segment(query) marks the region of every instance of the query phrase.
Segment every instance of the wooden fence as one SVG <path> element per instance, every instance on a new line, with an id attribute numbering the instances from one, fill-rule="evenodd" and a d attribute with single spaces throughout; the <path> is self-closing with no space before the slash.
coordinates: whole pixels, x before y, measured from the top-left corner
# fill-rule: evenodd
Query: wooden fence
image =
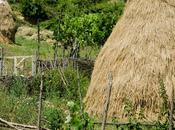
<path id="1" fill-rule="evenodd" d="M 16 75 L 25 75 L 24 73 L 26 70 L 26 75 L 29 75 L 34 76 L 36 73 L 36 69 L 37 65 L 36 67 L 37 60 L 36 62 L 36 58 L 33 54 L 33 56 L 1 56 L 0 59 L 0 76 L 14 75 L 18 76 Z M 30 69 L 27 69 L 28 68 Z M 20 72 L 22 73 L 19 73 Z"/>

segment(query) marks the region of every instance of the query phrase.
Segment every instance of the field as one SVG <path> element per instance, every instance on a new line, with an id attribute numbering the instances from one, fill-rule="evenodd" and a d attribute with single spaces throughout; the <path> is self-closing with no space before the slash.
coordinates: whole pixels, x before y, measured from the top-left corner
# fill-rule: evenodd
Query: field
<path id="1" fill-rule="evenodd" d="M 0 19 L 4 27 L 0 26 L 0 130 L 28 130 L 28 128 L 35 130 L 137 130 L 174 130 L 174 84 L 175 80 L 174 75 L 175 71 L 174 42 L 175 26 L 171 26 L 175 18 L 175 7 L 173 2 L 156 0 L 94 0 L 8 0 L 7 4 L 0 0 Z M 9 3 L 7 10 L 1 8 L 5 8 Z"/>

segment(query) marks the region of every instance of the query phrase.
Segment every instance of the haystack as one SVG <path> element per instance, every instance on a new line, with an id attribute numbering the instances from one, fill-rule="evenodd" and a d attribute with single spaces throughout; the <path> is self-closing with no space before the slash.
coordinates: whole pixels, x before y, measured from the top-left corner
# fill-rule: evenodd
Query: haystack
<path id="1" fill-rule="evenodd" d="M 5 0 L 0 0 L 0 43 L 11 43 L 15 41 L 16 26 L 12 15 L 12 11 L 7 1 Z"/>
<path id="2" fill-rule="evenodd" d="M 132 106 L 132 113 L 136 113 L 133 115 L 138 115 L 140 111 L 142 111 L 146 120 L 156 120 L 160 113 L 162 106 L 164 103 L 163 97 L 167 96 L 169 101 L 172 93 L 172 89 L 175 85 L 175 15 L 175 0 L 129 0 L 126 5 L 125 10 L 123 15 L 114 28 L 112 33 L 105 44 L 97 58 L 94 68 L 90 85 L 85 99 L 86 111 L 93 115 L 102 115 L 107 92 L 108 80 L 107 74 L 111 71 L 113 76 L 113 83 L 108 116 L 113 117 L 117 117 L 120 121 L 128 118 L 126 110 L 127 105 Z M 162 98 L 162 91 L 165 87 L 166 93 Z"/>

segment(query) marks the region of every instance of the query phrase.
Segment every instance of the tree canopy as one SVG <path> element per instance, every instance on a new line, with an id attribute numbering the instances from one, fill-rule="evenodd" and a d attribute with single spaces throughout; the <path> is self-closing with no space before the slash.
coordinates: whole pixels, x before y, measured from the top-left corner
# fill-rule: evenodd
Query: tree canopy
<path id="1" fill-rule="evenodd" d="M 21 5 L 21 11 L 23 15 L 26 19 L 36 25 L 38 19 L 40 19 L 42 28 L 44 28 L 53 30 L 54 32 L 55 39 L 62 43 L 66 46 L 72 46 L 75 42 L 83 46 L 100 46 L 104 44 L 107 38 L 110 34 L 114 25 L 115 25 L 117 21 L 121 15 L 123 11 L 124 5 L 125 4 L 124 0 L 108 1 L 110 0 L 23 0 L 22 2 L 18 1 Z"/>

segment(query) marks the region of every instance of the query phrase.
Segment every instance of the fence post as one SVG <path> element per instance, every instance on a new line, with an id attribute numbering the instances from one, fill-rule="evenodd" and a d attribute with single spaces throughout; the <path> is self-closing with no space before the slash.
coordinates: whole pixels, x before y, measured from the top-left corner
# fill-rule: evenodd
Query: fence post
<path id="1" fill-rule="evenodd" d="M 77 83 L 79 96 L 80 104 L 80 111 L 83 118 L 84 118 L 83 113 L 83 109 L 82 96 L 80 83 L 80 79 L 79 68 L 78 62 L 76 63 L 77 77 Z"/>
<path id="2" fill-rule="evenodd" d="M 14 67 L 13 65 L 14 70 L 13 74 L 16 76 L 17 76 L 17 58 L 18 57 L 14 56 Z"/>
<path id="3" fill-rule="evenodd" d="M 57 66 L 58 60 L 58 43 L 57 41 L 54 45 L 54 68 L 58 67 Z"/>
<path id="4" fill-rule="evenodd" d="M 1 48 L 0 59 L 0 76 L 3 76 L 3 65 L 4 55 L 3 48 Z"/>
<path id="5" fill-rule="evenodd" d="M 111 93 L 112 87 L 112 81 L 113 79 L 111 71 L 108 76 L 109 84 L 108 83 L 108 88 L 107 99 L 106 99 L 104 108 L 103 119 L 101 130 L 105 130 L 106 123 L 108 111 L 109 106 L 110 102 Z"/>
<path id="6" fill-rule="evenodd" d="M 32 76 L 35 76 L 36 75 L 37 67 L 37 59 L 36 54 L 32 56 Z"/>
<path id="7" fill-rule="evenodd" d="M 174 125 L 173 121 L 174 119 L 173 120 L 174 106 L 174 86 L 172 81 L 171 85 L 172 83 L 172 89 L 169 103 L 169 130 L 173 130 Z"/>
<path id="8" fill-rule="evenodd" d="M 41 130 L 41 121 L 42 115 L 41 117 L 42 105 L 42 99 L 43 85 L 43 71 L 41 74 L 41 80 L 40 89 L 39 100 L 38 113 L 38 130 Z"/>
<path id="9" fill-rule="evenodd" d="M 37 35 L 38 39 L 36 40 L 38 40 L 37 49 L 36 56 L 38 61 L 40 57 L 40 40 L 41 42 L 40 33 L 40 19 L 37 19 Z"/>

